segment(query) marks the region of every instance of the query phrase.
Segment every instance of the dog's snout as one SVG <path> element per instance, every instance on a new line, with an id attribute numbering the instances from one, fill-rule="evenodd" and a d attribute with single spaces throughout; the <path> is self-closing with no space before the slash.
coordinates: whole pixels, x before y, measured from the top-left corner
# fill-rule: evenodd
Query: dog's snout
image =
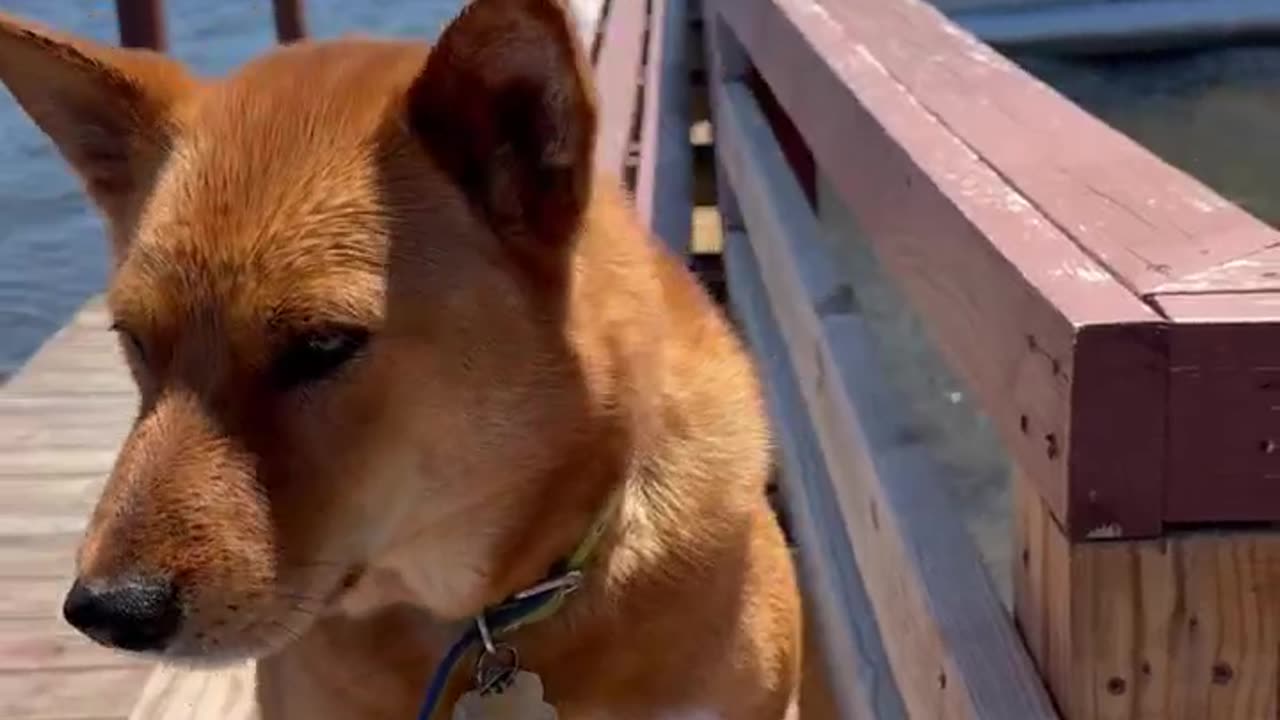
<path id="1" fill-rule="evenodd" d="M 175 587 L 170 582 L 157 580 L 134 580 L 113 584 L 85 583 L 77 579 L 68 593 L 64 603 L 63 614 L 67 622 L 98 643 L 118 649 L 137 652 L 160 651 L 166 647 L 178 630 L 182 615 Z"/>

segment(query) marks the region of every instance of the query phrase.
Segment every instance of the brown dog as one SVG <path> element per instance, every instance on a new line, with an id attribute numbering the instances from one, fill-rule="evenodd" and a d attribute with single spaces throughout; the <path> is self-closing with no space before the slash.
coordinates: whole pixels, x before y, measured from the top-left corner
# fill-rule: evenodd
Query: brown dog
<path id="1" fill-rule="evenodd" d="M 687 271 L 640 228 L 619 191 L 591 171 L 596 119 L 589 69 L 558 0 L 476 0 L 435 45 L 350 39 L 278 48 L 225 80 L 198 80 L 161 55 L 103 47 L 0 16 L 0 78 L 75 169 L 107 221 L 115 254 L 108 302 L 142 398 L 140 412 L 89 526 L 65 609 L 68 620 L 101 643 L 174 662 L 213 663 L 261 657 L 259 692 L 267 718 L 413 718 L 434 667 L 471 618 L 545 579 L 587 539 L 581 586 L 551 616 L 503 636 L 563 718 L 782 718 L 793 700 L 798 679 L 800 614 L 790 558 L 763 493 L 768 461 L 767 430 L 753 367 L 724 320 Z M 486 654 L 473 647 L 447 684 L 444 706 L 472 687 L 472 662 Z"/>

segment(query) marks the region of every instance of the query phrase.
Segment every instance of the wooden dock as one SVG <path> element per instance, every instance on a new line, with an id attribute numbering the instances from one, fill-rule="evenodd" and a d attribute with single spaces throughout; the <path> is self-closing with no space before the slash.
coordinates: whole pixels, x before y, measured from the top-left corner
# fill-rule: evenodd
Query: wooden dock
<path id="1" fill-rule="evenodd" d="M 150 667 L 94 645 L 63 622 L 59 608 L 73 573 L 73 556 L 83 528 L 136 409 L 136 392 L 121 358 L 102 302 L 91 301 L 0 389 L 0 717 L 11 720 L 127 719 L 150 671 Z"/>

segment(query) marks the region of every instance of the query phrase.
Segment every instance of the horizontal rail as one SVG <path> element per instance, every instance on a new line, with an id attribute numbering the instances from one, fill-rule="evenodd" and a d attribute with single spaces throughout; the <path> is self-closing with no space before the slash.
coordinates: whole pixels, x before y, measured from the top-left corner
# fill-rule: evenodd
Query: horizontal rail
<path id="1" fill-rule="evenodd" d="M 646 3 L 639 0 L 622 1 L 614 0 L 603 17 L 595 66 L 600 118 L 595 154 L 595 165 L 601 172 L 623 179 L 631 153 L 643 66 L 644 43 L 647 14 Z"/>
<path id="2" fill-rule="evenodd" d="M 888 395 L 862 322 L 849 304 L 849 289 L 836 274 L 818 236 L 817 221 L 746 84 L 731 79 L 713 83 L 718 153 L 737 200 L 772 313 L 831 476 L 837 504 L 884 639 L 885 649 L 910 716 L 1027 719 L 1056 717 L 1045 692 L 959 518 L 952 511 L 944 493 L 941 471 L 916 442 L 903 439 L 897 401 Z M 750 284 L 734 283 L 730 296 Z"/>
<path id="3" fill-rule="evenodd" d="M 868 240 L 950 364 L 972 389 L 1014 459 L 1072 538 L 1154 537 L 1176 524 L 1235 521 L 1280 521 L 1280 460 L 1272 408 L 1279 405 L 1269 374 L 1280 358 L 1280 234 L 1074 105 L 991 50 L 920 0 L 708 0 L 809 147 L 821 173 L 865 228 Z"/>
<path id="4" fill-rule="evenodd" d="M 692 230 L 693 162 L 690 138 L 690 73 L 688 60 L 689 28 L 688 0 L 651 0 L 651 7 L 643 108 L 639 141 L 640 156 L 636 180 L 636 204 L 643 222 L 674 251 L 682 255 L 689 251 Z"/>
<path id="5" fill-rule="evenodd" d="M 892 273 L 952 367 L 969 383 L 1018 464 L 1027 470 L 1061 522 L 1081 536 L 1096 532 L 1156 535 L 1161 524 L 1159 496 L 1164 379 L 1152 365 L 1161 317 L 1114 278 L 918 101 L 873 56 L 851 42 L 829 16 L 813 11 L 814 0 L 717 0 L 713 4 L 735 42 L 740 42 L 811 149 L 821 169 L 857 217 L 886 269 Z"/>
<path id="6" fill-rule="evenodd" d="M 778 326 L 769 306 L 758 263 L 744 231 L 731 231 L 725 239 L 723 254 L 728 281 L 734 288 L 731 308 L 761 364 L 762 372 L 771 380 L 765 387 L 780 454 L 782 483 L 794 532 L 798 535 L 801 583 L 815 611 L 806 621 L 815 625 L 826 667 L 806 667 L 805 673 L 825 672 L 842 717 L 858 720 L 899 720 L 908 717 L 889 665 L 872 607 L 859 573 L 832 483 Z"/>

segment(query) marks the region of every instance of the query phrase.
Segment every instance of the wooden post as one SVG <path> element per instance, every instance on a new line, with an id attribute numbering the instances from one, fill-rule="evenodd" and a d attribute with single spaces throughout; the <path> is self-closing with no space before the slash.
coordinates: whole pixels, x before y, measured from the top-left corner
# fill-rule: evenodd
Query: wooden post
<path id="1" fill-rule="evenodd" d="M 1212 718 L 1276 718 L 1278 713 L 1276 684 L 1280 660 L 1280 535 L 1266 531 L 1174 533 L 1159 539 L 1089 542 L 1070 541 L 1029 482 L 1022 478 L 1016 484 L 1016 557 L 1014 579 L 1016 615 L 1023 635 L 1062 712 L 1067 719 L 1200 720 Z"/>
<path id="2" fill-rule="evenodd" d="M 278 41 L 282 43 L 291 43 L 302 39 L 306 37 L 305 14 L 302 6 L 303 0 L 273 0 L 274 17 Z"/>
<path id="3" fill-rule="evenodd" d="M 167 51 L 167 45 L 163 6 L 160 0 L 116 0 L 116 6 L 121 46 L 135 48 L 147 48 L 159 51 Z"/>

